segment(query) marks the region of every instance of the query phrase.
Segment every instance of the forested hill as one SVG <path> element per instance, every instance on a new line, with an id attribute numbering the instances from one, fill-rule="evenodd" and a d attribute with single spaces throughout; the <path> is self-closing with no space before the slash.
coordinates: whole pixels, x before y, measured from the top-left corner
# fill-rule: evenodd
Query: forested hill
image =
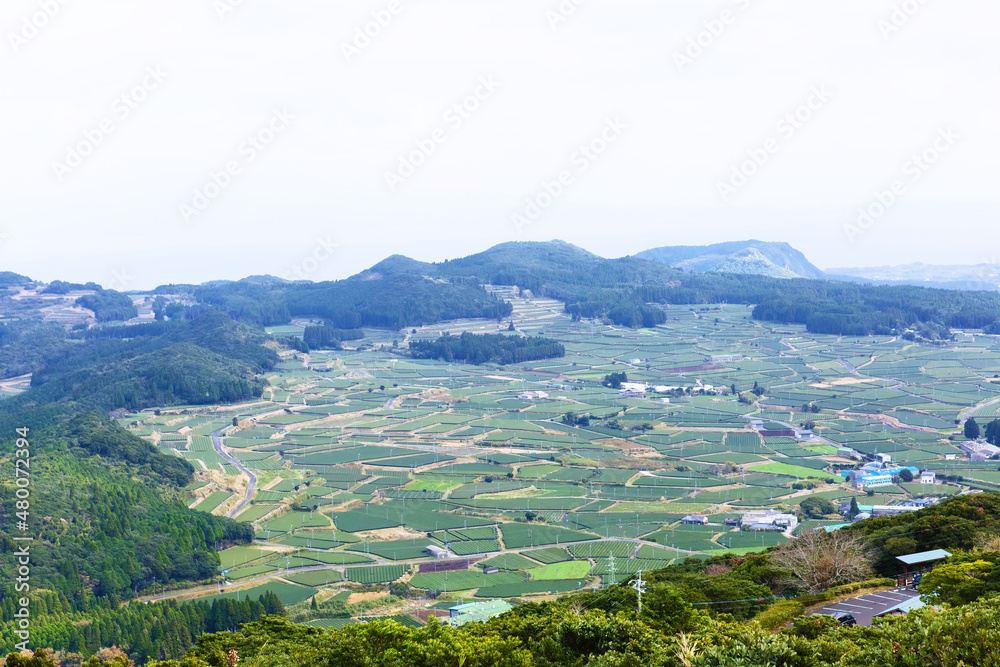
<path id="1" fill-rule="evenodd" d="M 0 271 L 0 285 L 24 285 L 32 282 L 32 280 L 26 276 L 21 275 L 10 271 Z"/>
<path id="2" fill-rule="evenodd" d="M 755 306 L 754 317 L 768 322 L 805 324 L 811 332 L 844 335 L 888 334 L 919 323 L 936 323 L 944 327 L 981 328 L 1000 320 L 1000 293 L 950 291 L 904 286 L 877 286 L 825 280 L 771 278 L 766 276 L 717 273 L 690 274 L 661 263 L 633 257 L 605 259 L 563 241 L 543 243 L 521 242 L 502 244 L 468 257 L 435 264 L 420 263 L 396 256 L 355 277 L 360 280 L 389 274 L 399 278 L 408 271 L 451 280 L 472 279 L 482 283 L 512 285 L 565 302 L 567 312 L 576 317 L 609 317 L 616 325 L 645 326 L 664 322 L 667 314 L 653 304 L 741 303 Z"/>
<path id="3" fill-rule="evenodd" d="M 32 586 L 54 592 L 63 611 L 85 611 L 148 591 L 154 580 L 161 584 L 205 580 L 215 574 L 219 560 L 214 548 L 252 540 L 250 526 L 189 509 L 180 500 L 178 489 L 192 482 L 193 466 L 123 429 L 107 415 L 113 409 L 247 400 L 261 395 L 265 381 L 258 376 L 278 361 L 274 351 L 264 347 L 265 335 L 218 312 L 205 312 L 194 319 L 96 330 L 87 338 L 66 338 L 46 347 L 41 357 L 26 356 L 22 349 L 34 340 L 23 332 L 3 338 L 0 354 L 31 365 L 34 373 L 30 390 L 3 401 L 0 416 L 0 479 L 4 480 L 0 516 L 16 517 L 11 453 L 16 445 L 16 428 L 28 427 L 31 456 L 31 532 L 37 535 L 39 548 L 32 556 Z M 13 521 L 0 522 L 0 568 L 13 572 Z M 3 581 L 1 601 L 14 594 Z"/>
<path id="4" fill-rule="evenodd" d="M 216 572 L 220 561 L 214 547 L 248 543 L 253 538 L 251 525 L 189 509 L 176 498 L 176 484 L 185 484 L 191 479 L 191 465 L 181 459 L 151 451 L 151 445 L 102 418 L 86 415 L 44 432 L 28 431 L 32 444 L 30 533 L 35 537 L 31 552 L 31 591 L 52 591 L 62 611 L 88 611 L 102 605 L 114 606 L 138 593 L 150 592 L 154 580 L 162 585 L 210 579 Z M 4 572 L 14 572 L 17 543 L 13 542 L 15 509 L 13 460 L 6 456 L 0 466 L 4 489 L 0 508 L 7 519 L 0 527 L 0 565 Z M 16 598 L 11 578 L 0 581 L 0 621 L 11 622 L 14 608 L 5 601 Z"/>
<path id="5" fill-rule="evenodd" d="M 368 327 L 397 329 L 428 324 L 450 319 L 473 318 L 499 319 L 512 313 L 511 305 L 491 295 L 475 280 L 435 280 L 416 271 L 372 275 L 331 282 L 294 282 L 273 278 L 268 281 L 254 279 L 202 285 L 170 285 L 158 287 L 156 291 L 163 294 L 189 294 L 203 304 L 218 309 L 239 320 L 265 326 L 288 323 L 292 317 L 315 317 L 325 319 L 328 325 L 342 329 Z"/>
<path id="6" fill-rule="evenodd" d="M 139 410 L 147 407 L 177 404 L 209 404 L 248 400 L 262 395 L 264 380 L 257 375 L 275 366 L 278 358 L 274 351 L 264 347 L 265 335 L 218 312 L 207 312 L 192 321 L 179 321 L 94 330 L 99 337 L 53 343 L 49 354 L 35 361 L 29 368 L 34 373 L 29 391 L 4 401 L 0 427 L 9 430 L 26 419 L 39 426 L 51 425 L 62 416 L 89 411 L 107 412 L 114 409 Z M 22 358 L 26 347 L 32 347 L 32 337 L 19 337 L 0 348 L 0 367 L 7 358 Z"/>

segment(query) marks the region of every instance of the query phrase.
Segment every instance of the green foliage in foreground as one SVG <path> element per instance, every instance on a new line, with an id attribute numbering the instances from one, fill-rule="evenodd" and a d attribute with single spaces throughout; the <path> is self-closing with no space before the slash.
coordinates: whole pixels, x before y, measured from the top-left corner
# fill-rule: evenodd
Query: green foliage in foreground
<path id="1" fill-rule="evenodd" d="M 606 608 L 593 604 L 602 593 L 573 596 L 567 601 L 525 605 L 492 620 L 455 629 L 438 625 L 434 619 L 424 628 L 409 628 L 389 619 L 329 630 L 294 625 L 282 618 L 270 617 L 244 626 L 239 632 L 203 635 L 182 661 L 151 663 L 154 667 L 223 667 L 232 663 L 233 652 L 242 663 L 263 667 L 425 667 L 455 665 L 466 667 L 578 667 L 754 667 L 765 664 L 786 667 L 891 667 L 962 666 L 995 667 L 1000 665 L 1000 600 L 983 600 L 961 608 L 925 609 L 877 622 L 874 628 L 840 627 L 830 617 L 802 617 L 774 634 L 759 622 L 735 622 L 730 619 L 712 620 L 687 608 L 668 592 L 655 591 L 641 616 L 631 607 Z"/>

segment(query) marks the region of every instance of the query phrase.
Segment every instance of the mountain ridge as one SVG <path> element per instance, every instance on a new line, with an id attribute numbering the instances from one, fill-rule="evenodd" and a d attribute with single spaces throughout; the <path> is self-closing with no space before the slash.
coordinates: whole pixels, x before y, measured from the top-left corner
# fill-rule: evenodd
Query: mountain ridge
<path id="1" fill-rule="evenodd" d="M 650 249 L 637 253 L 635 257 L 659 262 L 694 273 L 716 272 L 761 275 L 778 278 L 796 278 L 823 279 L 827 277 L 824 272 L 809 262 L 803 253 L 786 242 L 769 242 L 751 239 L 746 241 L 736 241 L 700 246 L 666 246 Z"/>

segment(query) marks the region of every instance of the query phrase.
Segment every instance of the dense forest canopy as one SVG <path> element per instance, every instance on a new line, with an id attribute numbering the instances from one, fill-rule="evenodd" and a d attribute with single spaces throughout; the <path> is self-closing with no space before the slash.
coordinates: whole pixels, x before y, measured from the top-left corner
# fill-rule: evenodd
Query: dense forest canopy
<path id="1" fill-rule="evenodd" d="M 557 341 L 540 336 L 529 336 L 494 334 L 474 334 L 466 332 L 458 336 L 445 335 L 434 341 L 410 341 L 410 353 L 417 358 L 438 359 L 449 362 L 460 361 L 472 364 L 507 364 L 561 357 L 565 356 L 565 347 Z"/>
<path id="2" fill-rule="evenodd" d="M 132 319 L 138 316 L 138 311 L 131 298 L 125 294 L 112 290 L 100 289 L 93 294 L 80 297 L 76 302 L 79 306 L 92 310 L 98 322 L 121 321 Z"/>
<path id="3" fill-rule="evenodd" d="M 220 562 L 214 547 L 251 541 L 251 526 L 189 509 L 178 499 L 177 488 L 191 481 L 193 469 L 187 461 L 161 452 L 147 442 L 121 429 L 112 421 L 93 415 L 84 415 L 43 431 L 30 430 L 30 439 L 34 443 L 32 460 L 31 528 L 36 537 L 32 554 L 32 584 L 37 590 L 53 591 L 70 611 L 87 611 L 99 604 L 98 599 L 121 600 L 149 590 L 154 579 L 162 584 L 203 580 L 214 575 Z M 15 516 L 13 461 L 7 457 L 0 466 L 3 481 L 3 499 L 0 506 L 4 516 Z M 12 523 L 5 522 L 0 533 L 0 568 L 13 572 L 16 543 L 11 539 Z M 10 580 L 2 582 L 4 601 L 12 595 Z M 11 620 L 5 605 L 3 621 Z"/>

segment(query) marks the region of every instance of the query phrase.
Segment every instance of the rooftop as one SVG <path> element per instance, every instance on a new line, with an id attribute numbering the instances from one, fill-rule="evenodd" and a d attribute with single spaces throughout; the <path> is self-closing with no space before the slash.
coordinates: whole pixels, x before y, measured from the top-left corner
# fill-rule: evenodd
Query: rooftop
<path id="1" fill-rule="evenodd" d="M 897 560 L 909 565 L 924 563 L 947 558 L 951 556 L 951 553 L 941 549 L 928 551 L 897 557 Z"/>
<path id="2" fill-rule="evenodd" d="M 911 589 L 896 589 L 880 593 L 873 594 L 824 606 L 816 610 L 813 614 L 831 614 L 839 612 L 851 614 L 860 626 L 870 626 L 873 618 L 896 610 L 905 611 L 920 605 L 920 593 Z"/>

